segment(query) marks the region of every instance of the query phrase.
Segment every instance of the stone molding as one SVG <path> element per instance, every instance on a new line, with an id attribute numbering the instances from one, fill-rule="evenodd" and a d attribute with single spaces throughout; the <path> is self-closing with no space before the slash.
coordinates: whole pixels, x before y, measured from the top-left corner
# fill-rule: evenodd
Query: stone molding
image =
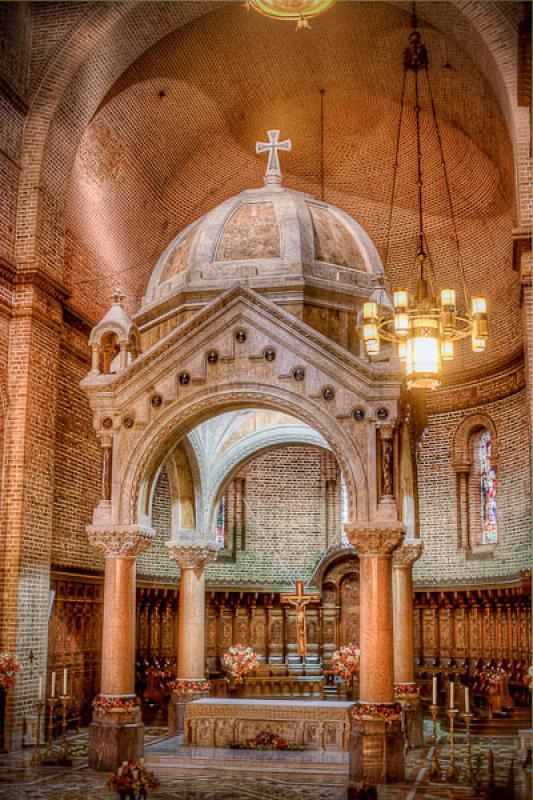
<path id="1" fill-rule="evenodd" d="M 168 542 L 166 545 L 169 551 L 169 557 L 173 560 L 177 562 L 182 570 L 189 569 L 203 569 L 210 563 L 215 561 L 219 551 L 213 543 L 191 544 L 181 544 L 174 542 Z"/>
<path id="2" fill-rule="evenodd" d="M 345 525 L 345 531 L 351 544 L 356 548 L 358 555 L 362 556 L 383 555 L 391 555 L 394 550 L 400 543 L 402 539 L 404 531 L 402 524 L 399 522 L 388 522 L 376 520 L 372 522 L 354 523 L 349 523 Z"/>
<path id="3" fill-rule="evenodd" d="M 414 543 L 404 541 L 403 545 L 394 550 L 393 555 L 393 567 L 412 567 L 415 561 L 421 557 L 423 550 L 423 542 L 418 542 Z"/>
<path id="4" fill-rule="evenodd" d="M 151 528 L 143 526 L 133 525 L 98 526 L 88 525 L 86 529 L 90 545 L 101 552 L 107 557 L 135 557 L 141 553 L 149 547 L 155 535 L 155 531 Z"/>

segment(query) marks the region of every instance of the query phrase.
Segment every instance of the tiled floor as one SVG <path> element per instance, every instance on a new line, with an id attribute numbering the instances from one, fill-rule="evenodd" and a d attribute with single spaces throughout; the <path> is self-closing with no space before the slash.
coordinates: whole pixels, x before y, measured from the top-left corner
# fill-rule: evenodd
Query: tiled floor
<path id="1" fill-rule="evenodd" d="M 162 774 L 160 787 L 149 796 L 157 800 L 346 800 L 345 758 L 340 754 L 329 754 L 325 760 L 316 753 L 248 754 L 242 751 L 217 751 L 215 757 L 206 761 L 207 750 L 199 749 L 202 763 L 193 769 L 178 769 L 175 775 Z M 87 733 L 82 732 L 69 738 L 73 753 L 73 766 L 67 769 L 59 767 L 35 768 L 31 766 L 32 752 L 28 750 L 0 757 L 0 799 L 8 800 L 115 800 L 116 796 L 106 787 L 106 776 L 87 769 Z M 440 798 L 469 800 L 478 797 L 460 776 L 459 784 L 429 784 L 428 769 L 431 752 L 427 749 L 407 753 L 406 770 L 406 784 L 378 788 L 379 800 L 436 800 Z M 488 751 L 493 750 L 497 784 L 506 800 L 527 800 L 531 795 L 531 774 L 518 767 L 516 740 L 510 737 L 496 739 L 476 739 L 473 744 L 474 759 L 481 758 L 481 783 L 487 788 Z M 189 748 L 178 747 L 176 740 L 162 739 L 166 731 L 159 729 L 147 729 L 147 753 L 160 756 L 174 752 L 187 757 L 197 755 Z M 226 768 L 229 761 L 237 760 L 241 764 L 250 755 L 250 771 L 236 775 L 226 769 L 220 769 L 217 762 L 224 752 Z M 439 750 L 441 766 L 448 767 L 449 751 L 447 739 L 444 734 Z M 464 736 L 459 734 L 456 749 L 458 766 L 462 767 L 465 750 Z M 515 793 L 506 787 L 511 759 L 515 760 Z M 316 763 L 317 771 L 302 776 L 298 758 L 309 766 Z"/>

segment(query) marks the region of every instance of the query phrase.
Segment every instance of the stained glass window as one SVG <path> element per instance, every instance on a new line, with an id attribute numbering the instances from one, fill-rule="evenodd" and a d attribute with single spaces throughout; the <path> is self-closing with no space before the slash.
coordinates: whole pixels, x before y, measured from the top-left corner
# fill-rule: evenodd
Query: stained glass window
<path id="1" fill-rule="evenodd" d="M 481 506 L 482 544 L 491 544 L 497 542 L 496 497 L 496 474 L 491 462 L 491 439 L 489 431 L 485 431 L 480 435 L 479 444 L 480 482 Z"/>
<path id="2" fill-rule="evenodd" d="M 223 548 L 227 546 L 226 537 L 226 496 L 224 495 L 220 501 L 217 512 L 215 534 L 215 539 L 217 546 Z"/>

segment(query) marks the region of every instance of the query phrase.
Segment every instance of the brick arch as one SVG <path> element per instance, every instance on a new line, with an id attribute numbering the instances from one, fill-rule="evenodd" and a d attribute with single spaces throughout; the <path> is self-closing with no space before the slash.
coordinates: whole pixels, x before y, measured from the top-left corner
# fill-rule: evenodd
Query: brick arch
<path id="1" fill-rule="evenodd" d="M 180 403 L 174 405 L 152 425 L 148 427 L 121 471 L 122 475 L 119 510 L 121 525 L 144 524 L 148 522 L 143 513 L 145 498 L 151 491 L 151 486 L 160 464 L 177 441 L 201 422 L 215 415 L 240 408 L 265 408 L 286 412 L 308 424 L 318 432 L 330 446 L 344 474 L 347 490 L 350 519 L 367 520 L 369 512 L 369 495 L 367 478 L 363 462 L 354 441 L 341 426 L 336 418 L 323 410 L 311 400 L 284 389 L 244 385 L 239 391 L 230 386 L 217 385 Z"/>
<path id="2" fill-rule="evenodd" d="M 463 419 L 456 430 L 453 442 L 453 464 L 456 471 L 471 466 L 470 442 L 473 434 L 483 429 L 488 430 L 491 436 L 492 459 L 497 463 L 498 447 L 496 426 L 493 421 L 488 415 L 481 413 L 475 413 Z"/>
<path id="3" fill-rule="evenodd" d="M 188 21 L 224 6 L 207 4 L 192 8 L 171 3 L 93 5 L 49 66 L 33 99 L 26 122 L 22 152 L 17 219 L 16 261 L 20 269 L 37 266 L 62 278 L 63 256 L 61 234 L 63 223 L 64 190 L 75 154 L 84 131 L 113 83 L 140 55 L 163 37 Z M 508 20 L 500 10 L 489 4 L 470 3 L 465 0 L 454 0 L 452 7 L 468 25 L 468 32 L 476 33 L 496 68 L 491 84 L 504 109 L 512 140 L 516 143 L 513 88 L 513 68 L 516 62 Z M 430 19 L 434 11 L 429 7 L 420 11 L 420 17 Z M 448 21 L 445 33 L 455 34 L 453 19 Z M 480 69 L 484 58 L 479 55 Z"/>

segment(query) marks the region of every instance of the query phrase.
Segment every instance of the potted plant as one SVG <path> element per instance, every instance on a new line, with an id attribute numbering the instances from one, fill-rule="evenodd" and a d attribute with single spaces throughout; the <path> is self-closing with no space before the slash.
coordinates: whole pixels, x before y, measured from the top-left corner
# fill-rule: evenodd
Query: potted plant
<path id="1" fill-rule="evenodd" d="M 17 656 L 6 651 L 0 651 L 0 753 L 5 752 L 4 739 L 4 730 L 6 699 L 7 691 L 14 685 L 17 677 L 21 670 Z"/>
<path id="2" fill-rule="evenodd" d="M 122 800 L 140 800 L 148 796 L 148 792 L 158 787 L 159 783 L 153 772 L 146 769 L 144 765 L 144 758 L 137 762 L 126 761 L 118 768 L 117 772 L 108 778 L 108 784 L 111 789 L 117 793 Z"/>

